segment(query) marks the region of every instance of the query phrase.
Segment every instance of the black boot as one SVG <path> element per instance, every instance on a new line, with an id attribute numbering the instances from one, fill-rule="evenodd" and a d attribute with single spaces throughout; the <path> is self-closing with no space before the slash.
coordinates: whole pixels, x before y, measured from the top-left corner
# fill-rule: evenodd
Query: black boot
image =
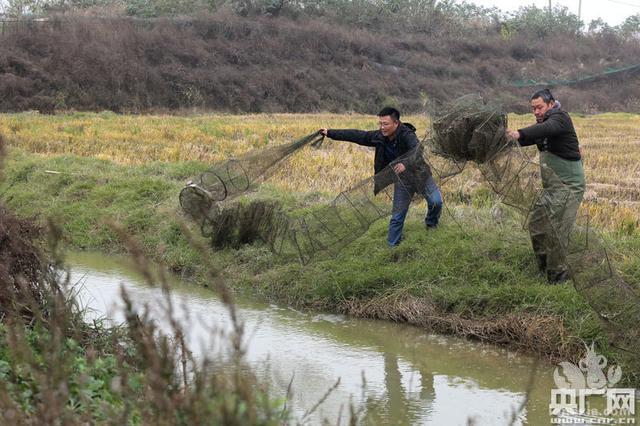
<path id="1" fill-rule="evenodd" d="M 568 271 L 564 270 L 564 271 L 557 272 L 553 271 L 548 271 L 547 275 L 547 279 L 550 285 L 551 284 L 560 284 L 569 280 L 570 279 L 570 275 Z"/>

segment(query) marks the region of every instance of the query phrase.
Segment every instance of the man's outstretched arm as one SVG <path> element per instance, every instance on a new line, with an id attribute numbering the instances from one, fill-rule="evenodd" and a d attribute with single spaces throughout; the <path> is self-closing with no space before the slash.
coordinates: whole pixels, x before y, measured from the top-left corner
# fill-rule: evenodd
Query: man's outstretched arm
<path id="1" fill-rule="evenodd" d="M 535 124 L 518 130 L 511 130 L 507 131 L 507 134 L 518 141 L 521 146 L 529 146 L 539 143 L 543 138 L 557 136 L 572 130 L 571 129 L 570 122 L 567 122 L 565 118 L 558 114 L 556 114 L 544 122 Z"/>
<path id="2" fill-rule="evenodd" d="M 373 141 L 373 137 L 376 131 L 364 131 L 352 129 L 328 129 L 324 128 L 320 130 L 322 134 L 334 140 L 353 142 L 354 143 L 365 146 L 376 146 L 375 142 Z"/>

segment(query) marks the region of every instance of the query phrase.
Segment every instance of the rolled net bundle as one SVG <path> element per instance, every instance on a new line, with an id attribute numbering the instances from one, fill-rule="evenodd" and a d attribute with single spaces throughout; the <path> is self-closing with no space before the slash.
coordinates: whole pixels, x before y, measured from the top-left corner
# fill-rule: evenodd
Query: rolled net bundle
<path id="1" fill-rule="evenodd" d="M 482 164 L 497 156 L 511 145 L 505 133 L 507 126 L 507 115 L 498 108 L 486 103 L 480 95 L 466 95 L 440 107 L 433 115 L 432 124 L 432 135 L 428 142 L 431 152 L 459 163 L 470 161 Z"/>

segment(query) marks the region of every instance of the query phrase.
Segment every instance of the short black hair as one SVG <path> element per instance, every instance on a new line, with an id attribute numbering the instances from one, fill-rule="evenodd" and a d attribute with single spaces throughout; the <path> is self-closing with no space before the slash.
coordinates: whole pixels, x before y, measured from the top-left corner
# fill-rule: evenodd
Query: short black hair
<path id="1" fill-rule="evenodd" d="M 551 92 L 548 88 L 544 88 L 546 89 L 539 90 L 534 93 L 531 97 L 531 101 L 532 100 L 539 98 L 543 98 L 541 99 L 546 103 L 554 102 L 555 100 Z"/>
<path id="2" fill-rule="evenodd" d="M 396 108 L 390 107 L 385 107 L 377 114 L 379 118 L 380 117 L 387 116 L 391 116 L 394 120 L 398 121 L 400 118 L 400 113 Z"/>

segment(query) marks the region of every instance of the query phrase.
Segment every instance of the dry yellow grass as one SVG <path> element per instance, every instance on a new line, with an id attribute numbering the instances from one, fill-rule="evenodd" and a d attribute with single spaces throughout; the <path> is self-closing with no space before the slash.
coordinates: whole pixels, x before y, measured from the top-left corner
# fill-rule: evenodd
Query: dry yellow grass
<path id="1" fill-rule="evenodd" d="M 29 152 L 47 155 L 70 154 L 100 158 L 127 164 L 139 164 L 151 161 L 172 162 L 190 161 L 213 162 L 272 144 L 284 143 L 315 131 L 320 127 L 373 129 L 377 126 L 375 117 L 355 114 L 351 115 L 321 114 L 228 115 L 208 114 L 188 116 L 157 115 L 151 116 L 119 115 L 108 113 L 77 113 L 55 116 L 46 116 L 29 113 L 0 115 L 0 131 L 9 137 L 11 144 Z M 584 157 L 588 186 L 583 212 L 588 212 L 597 223 L 615 229 L 633 230 L 640 225 L 640 115 L 624 114 L 604 114 L 574 118 Z M 306 150 L 290 159 L 271 180 L 279 186 L 296 192 L 317 191 L 335 193 L 372 174 L 372 154 L 369 149 L 346 143 L 327 141 L 323 150 Z M 417 126 L 419 136 L 426 133 L 429 123 L 426 116 L 412 116 L 403 118 Z M 510 121 L 514 129 L 534 122 L 531 115 L 517 116 L 512 114 Z M 471 171 L 465 174 L 466 182 L 463 189 L 472 190 L 477 184 L 477 175 Z M 444 188 L 446 193 L 461 188 Z"/>

